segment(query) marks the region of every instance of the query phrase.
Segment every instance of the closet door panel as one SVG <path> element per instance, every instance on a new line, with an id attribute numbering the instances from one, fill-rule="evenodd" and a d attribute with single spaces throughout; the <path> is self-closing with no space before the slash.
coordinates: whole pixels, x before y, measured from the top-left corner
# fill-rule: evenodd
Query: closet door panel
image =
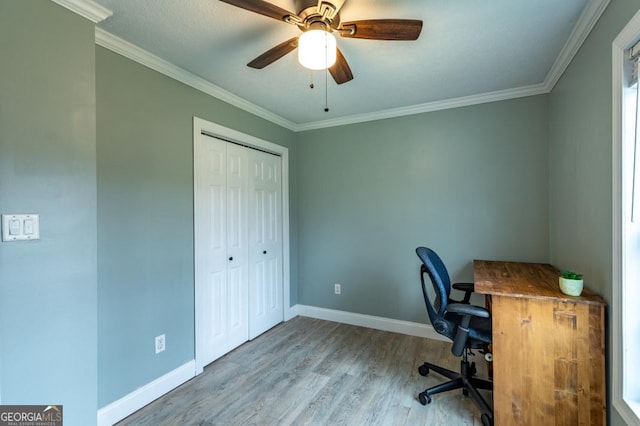
<path id="1" fill-rule="evenodd" d="M 248 271 L 247 200 L 247 149 L 234 144 L 228 144 L 227 151 L 227 258 L 228 265 L 227 298 L 227 317 L 228 339 L 227 349 L 229 351 L 248 340 Z"/>
<path id="2" fill-rule="evenodd" d="M 196 160 L 198 165 L 195 222 L 199 238 L 196 238 L 196 272 L 198 287 L 197 292 L 201 296 L 198 302 L 198 310 L 204 318 L 203 325 L 198 343 L 198 349 L 207 364 L 225 353 L 224 349 L 227 343 L 227 265 L 226 256 L 227 236 L 226 223 L 227 219 L 226 168 L 226 144 L 219 140 L 203 136 L 199 156 Z"/>
<path id="3" fill-rule="evenodd" d="M 282 221 L 281 202 L 281 159 L 276 156 L 252 150 L 249 155 L 249 168 L 250 172 L 249 181 L 249 262 L 250 268 L 249 293 L 249 335 L 251 340 L 270 328 L 283 321 L 282 288 L 282 234 L 281 225 Z"/>

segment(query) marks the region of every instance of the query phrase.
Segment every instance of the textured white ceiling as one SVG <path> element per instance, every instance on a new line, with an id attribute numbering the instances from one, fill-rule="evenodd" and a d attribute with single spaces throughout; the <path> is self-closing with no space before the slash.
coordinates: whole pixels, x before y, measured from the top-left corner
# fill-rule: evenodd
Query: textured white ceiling
<path id="1" fill-rule="evenodd" d="M 571 32 L 582 25 L 601 0 L 416 0 L 347 0 L 340 14 L 343 21 L 351 20 L 385 18 L 421 19 L 425 23 L 418 41 L 379 41 L 338 38 L 338 44 L 354 73 L 354 80 L 337 86 L 329 74 L 327 87 L 330 112 L 325 112 L 325 73 L 306 70 L 298 64 L 295 51 L 262 70 L 249 69 L 246 64 L 264 51 L 300 33 L 296 27 L 214 0 L 96 0 L 114 13 L 111 17 L 98 24 L 99 28 L 210 82 L 215 85 L 298 126 L 359 115 L 372 115 L 395 109 L 425 105 L 465 97 L 547 84 L 555 62 L 576 38 Z M 293 0 L 272 0 L 273 4 L 294 12 Z M 312 77 L 315 83 L 315 90 L 308 87 Z"/>

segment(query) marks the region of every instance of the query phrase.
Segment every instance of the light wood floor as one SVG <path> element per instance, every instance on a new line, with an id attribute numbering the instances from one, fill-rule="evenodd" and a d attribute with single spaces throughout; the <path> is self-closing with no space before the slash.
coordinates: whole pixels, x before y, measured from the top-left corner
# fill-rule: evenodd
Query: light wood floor
<path id="1" fill-rule="evenodd" d="M 480 412 L 470 398 L 464 397 L 459 390 L 434 396 L 431 404 L 423 407 L 417 400 L 417 394 L 426 388 L 446 380 L 433 372 L 427 377 L 420 376 L 416 369 L 426 360 L 456 370 L 460 360 L 451 355 L 449 343 L 303 317 L 297 317 L 276 327 L 254 340 L 245 344 L 206 367 L 203 373 L 123 420 L 118 425 L 322 425 L 481 425 Z M 479 354 L 475 359 L 479 377 L 486 377 L 486 365 Z M 483 393 L 489 402 L 492 394 Z"/>

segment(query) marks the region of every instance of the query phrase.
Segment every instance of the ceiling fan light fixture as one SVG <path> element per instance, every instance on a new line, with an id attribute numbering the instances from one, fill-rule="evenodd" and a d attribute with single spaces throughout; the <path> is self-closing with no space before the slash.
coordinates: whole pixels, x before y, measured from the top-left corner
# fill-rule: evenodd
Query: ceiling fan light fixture
<path id="1" fill-rule="evenodd" d="M 317 70 L 323 70 L 328 68 L 335 64 L 336 60 L 336 40 L 333 34 L 323 30 L 310 30 L 305 32 L 299 37 L 298 44 L 298 59 L 300 64 L 308 69 Z"/>

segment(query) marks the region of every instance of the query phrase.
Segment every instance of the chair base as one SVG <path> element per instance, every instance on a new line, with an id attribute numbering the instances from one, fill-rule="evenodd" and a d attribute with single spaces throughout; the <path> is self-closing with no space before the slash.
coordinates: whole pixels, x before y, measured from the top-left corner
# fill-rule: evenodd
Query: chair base
<path id="1" fill-rule="evenodd" d="M 419 373 L 424 376 L 428 375 L 430 370 L 432 370 L 445 377 L 452 380 L 432 387 L 419 394 L 418 398 L 421 403 L 425 405 L 431 402 L 431 396 L 435 394 L 457 389 L 462 389 L 465 396 L 471 396 L 483 413 L 482 418 L 483 425 L 488 426 L 493 425 L 493 411 L 479 392 L 478 389 L 493 390 L 493 386 L 492 382 L 474 377 L 475 371 L 475 363 L 469 363 L 465 351 L 464 358 L 461 362 L 460 373 L 426 362 L 419 367 Z"/>

